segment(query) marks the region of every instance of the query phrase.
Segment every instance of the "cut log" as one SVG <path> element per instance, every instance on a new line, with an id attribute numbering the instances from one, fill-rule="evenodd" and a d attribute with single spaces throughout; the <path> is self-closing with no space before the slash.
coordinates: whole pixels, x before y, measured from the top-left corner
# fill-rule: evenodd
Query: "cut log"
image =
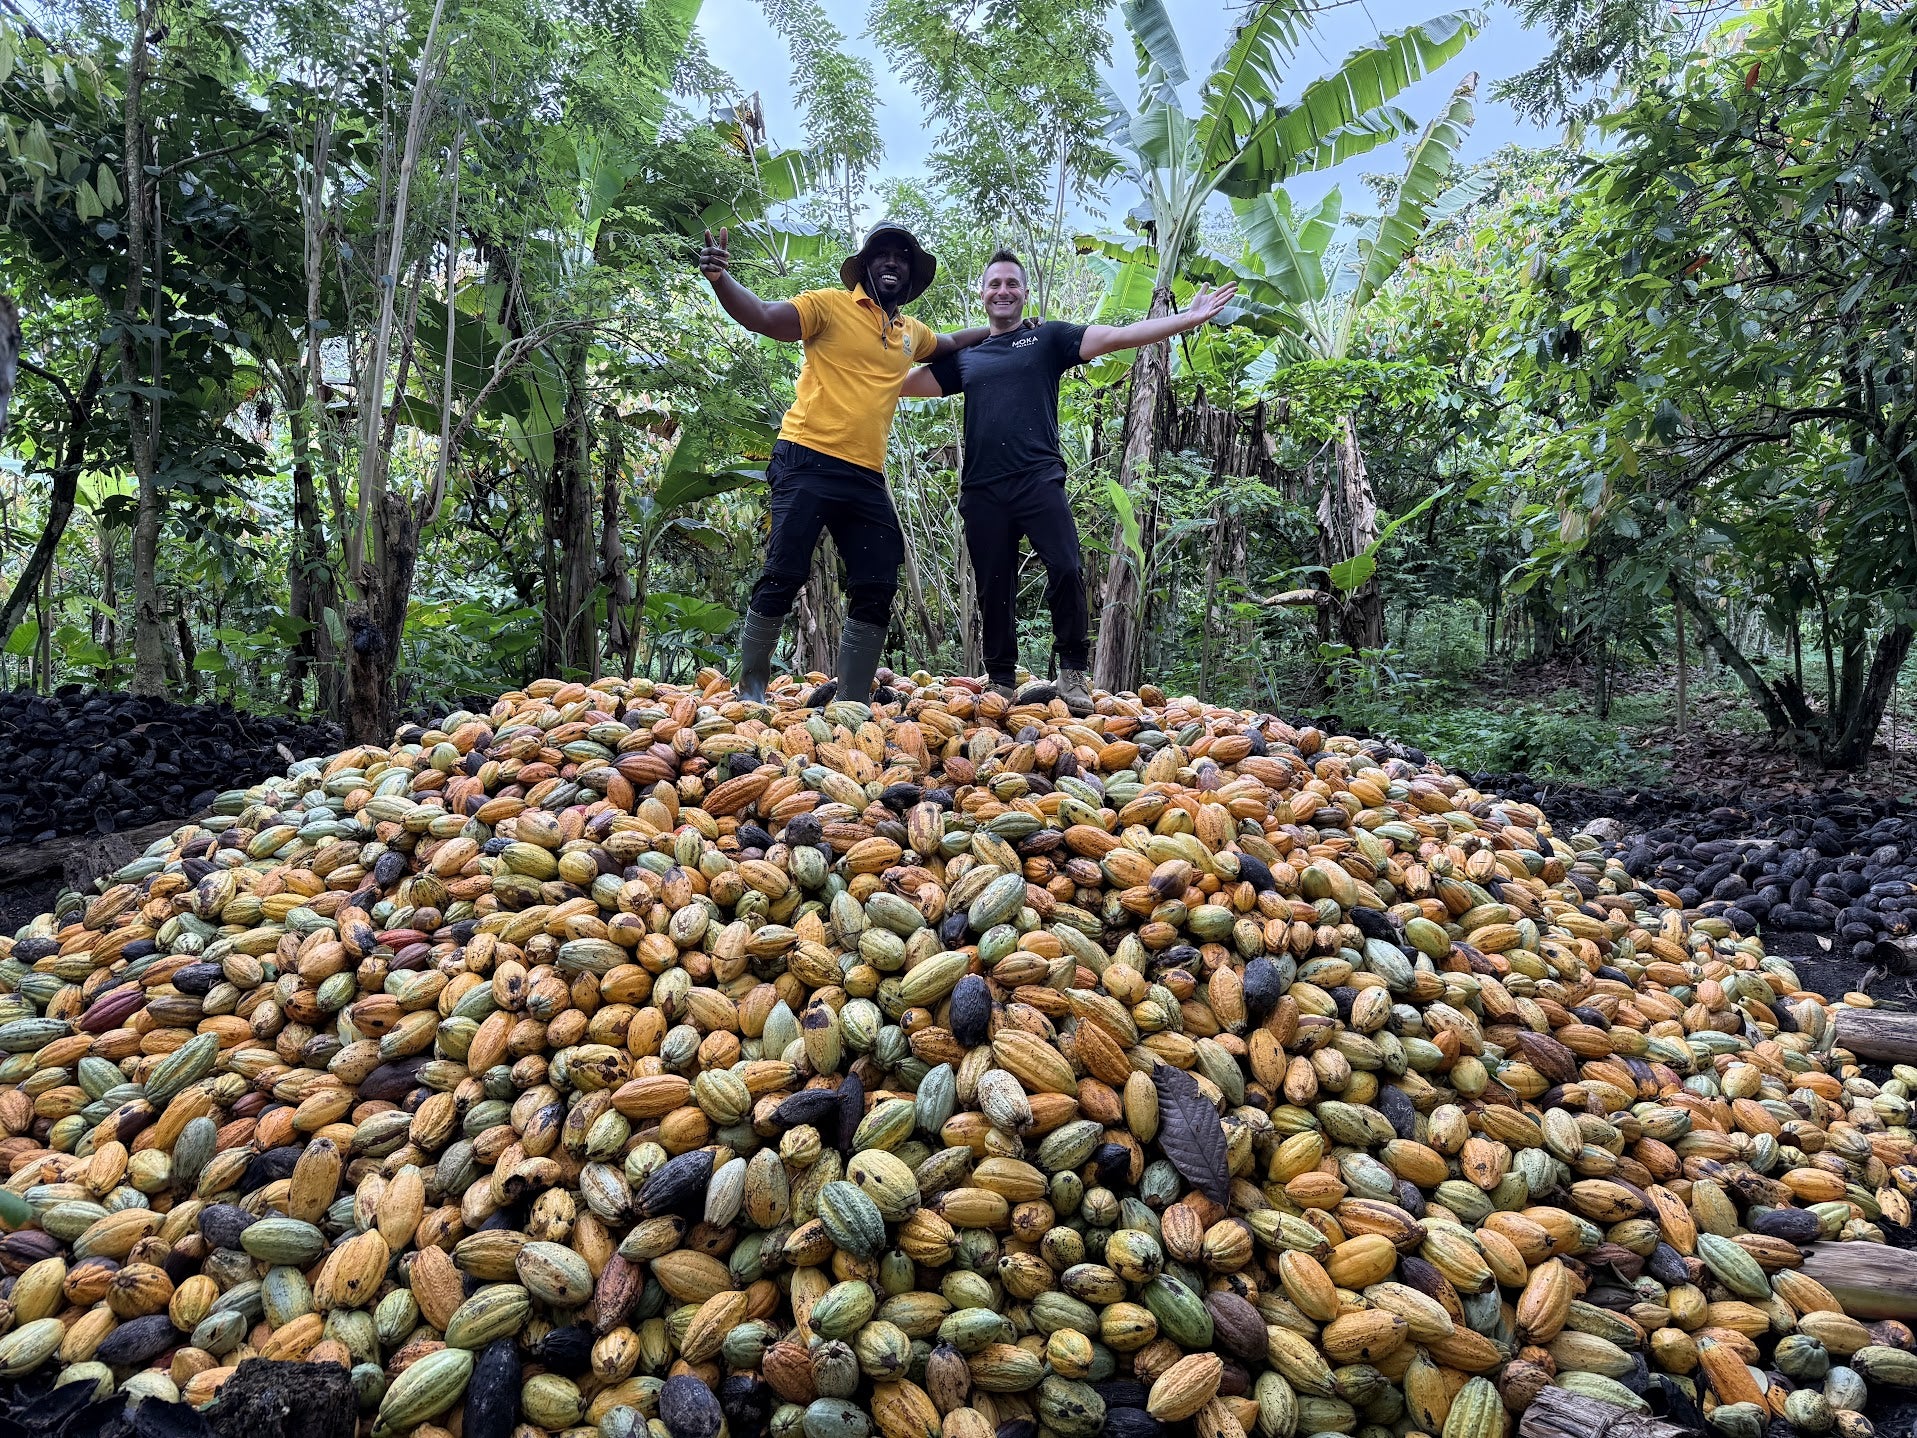
<path id="1" fill-rule="evenodd" d="M 1846 1313 L 1861 1320 L 1895 1318 L 1908 1320 L 1917 1315 L 1917 1252 L 1871 1242 L 1816 1243 L 1806 1250 L 1806 1261 L 1800 1271 L 1823 1285 L 1843 1306 Z"/>
<path id="2" fill-rule="evenodd" d="M 1872 1009 L 1838 1008 L 1836 1012 L 1837 1022 L 1836 1043 L 1861 1059 L 1889 1063 L 1917 1063 L 1917 1013 L 1897 1013 Z"/>
<path id="3" fill-rule="evenodd" d="M 0 888 L 12 887 L 57 874 L 64 874 L 72 883 L 71 864 L 88 859 L 100 863 L 100 872 L 123 865 L 157 840 L 168 836 L 200 815 L 160 820 L 140 828 L 102 835 L 77 835 L 44 844 L 23 844 L 0 848 Z"/>
<path id="4" fill-rule="evenodd" d="M 1695 1431 L 1666 1421 L 1633 1413 L 1603 1401 L 1577 1396 L 1561 1388 L 1544 1387 L 1525 1411 L 1518 1427 L 1520 1438 L 1688 1438 Z"/>

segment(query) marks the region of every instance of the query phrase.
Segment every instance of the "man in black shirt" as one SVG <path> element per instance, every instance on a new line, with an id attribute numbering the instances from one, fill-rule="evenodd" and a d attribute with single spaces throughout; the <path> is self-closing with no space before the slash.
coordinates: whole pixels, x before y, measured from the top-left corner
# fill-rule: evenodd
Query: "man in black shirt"
<path id="1" fill-rule="evenodd" d="M 906 398 L 966 394 L 960 510 L 977 584 L 990 689 L 1008 699 L 1050 697 L 1039 685 L 1016 691 L 1016 589 L 1020 538 L 1028 539 L 1047 571 L 1046 600 L 1051 613 L 1060 674 L 1056 692 L 1075 714 L 1090 714 L 1093 704 L 1087 674 L 1087 621 L 1078 537 L 1065 487 L 1066 470 L 1059 446 L 1058 386 L 1064 371 L 1110 352 L 1150 344 L 1197 327 L 1215 317 L 1235 291 L 1201 289 L 1185 312 L 1119 327 L 1049 321 L 1028 327 L 1021 324 L 1027 292 L 1024 268 L 1014 253 L 1000 249 L 987 264 L 980 285 L 989 328 L 987 340 L 912 371 L 901 392 Z"/>

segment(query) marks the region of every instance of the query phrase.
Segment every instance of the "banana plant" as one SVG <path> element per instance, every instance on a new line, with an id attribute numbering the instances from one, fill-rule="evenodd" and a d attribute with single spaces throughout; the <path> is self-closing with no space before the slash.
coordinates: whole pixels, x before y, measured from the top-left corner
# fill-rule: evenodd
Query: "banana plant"
<path id="1" fill-rule="evenodd" d="M 1270 196 L 1295 176 L 1326 169 L 1412 132 L 1416 122 L 1391 102 L 1408 87 L 1453 59 L 1483 27 L 1477 11 L 1456 11 L 1379 37 L 1303 87 L 1294 101 L 1279 99 L 1313 23 L 1314 0 L 1277 0 L 1258 6 L 1198 86 L 1195 111 L 1180 96 L 1194 82 L 1163 0 L 1123 0 L 1121 8 L 1138 60 L 1139 99 L 1129 105 L 1107 86 L 1104 137 L 1123 154 L 1144 198 L 1128 218 L 1141 239 L 1126 250 L 1121 264 L 1143 266 L 1150 279 L 1148 314 L 1156 316 L 1173 312 L 1173 281 L 1196 257 L 1199 220 L 1213 195 L 1249 200 Z M 1116 691 L 1136 684 L 1142 636 L 1142 580 L 1121 535 L 1114 534 L 1094 662 L 1095 683 Z M 1143 350 L 1134 368 L 1118 482 L 1135 498 L 1156 457 L 1153 414 L 1169 373 L 1169 346 L 1163 343 Z M 1141 522 L 1149 532 L 1152 506 L 1139 503 Z M 1087 236 L 1078 246 L 1085 254 L 1102 246 Z"/>
<path id="2" fill-rule="evenodd" d="M 1470 175 L 1452 184 L 1459 151 L 1473 123 L 1476 75 L 1467 76 L 1413 145 L 1390 207 L 1351 245 L 1335 244 L 1342 203 L 1335 188 L 1315 210 L 1295 211 L 1281 192 L 1238 201 L 1235 205 L 1246 244 L 1245 262 L 1233 271 L 1249 301 L 1282 321 L 1283 332 L 1261 359 L 1269 377 L 1296 363 L 1338 367 L 1350 359 L 1367 308 L 1429 233 L 1481 196 L 1489 180 Z M 1382 542 L 1376 498 L 1366 470 L 1354 413 L 1339 414 L 1316 467 L 1324 479 L 1317 510 L 1320 566 L 1331 578 L 1323 588 L 1290 591 L 1280 602 L 1312 605 L 1337 627 L 1341 641 L 1358 653 L 1381 649 L 1384 635 L 1384 599 L 1375 574 L 1375 555 Z"/>

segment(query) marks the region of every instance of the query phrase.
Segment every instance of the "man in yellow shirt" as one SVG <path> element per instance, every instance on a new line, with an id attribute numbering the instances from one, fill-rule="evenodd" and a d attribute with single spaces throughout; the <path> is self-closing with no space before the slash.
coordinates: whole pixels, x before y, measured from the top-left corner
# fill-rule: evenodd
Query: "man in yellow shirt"
<path id="1" fill-rule="evenodd" d="M 904 539 L 883 475 L 887 436 L 903 382 L 912 368 L 984 339 L 985 326 L 942 337 L 899 309 L 930 287 L 937 262 L 901 225 L 883 221 L 869 232 L 861 251 L 842 262 L 843 290 L 808 290 L 787 301 L 763 301 L 730 275 L 726 230 L 714 241 L 709 231 L 698 262 L 723 309 L 748 330 L 805 347 L 794 403 L 785 414 L 766 474 L 771 491 L 771 532 L 764 569 L 752 592 L 742 634 L 738 692 L 744 699 L 763 700 L 770 677 L 772 651 L 805 578 L 821 531 L 829 529 L 846 568 L 848 603 L 835 680 L 809 698 L 817 706 L 835 694 L 864 703 L 871 697 L 904 553 Z"/>

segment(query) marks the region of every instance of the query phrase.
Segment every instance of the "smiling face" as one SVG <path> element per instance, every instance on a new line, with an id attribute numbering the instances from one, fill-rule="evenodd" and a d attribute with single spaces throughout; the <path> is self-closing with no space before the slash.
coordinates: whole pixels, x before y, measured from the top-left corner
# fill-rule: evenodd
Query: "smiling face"
<path id="1" fill-rule="evenodd" d="M 981 298 L 990 327 L 996 332 L 1014 328 L 1019 322 L 1028 296 L 1024 272 L 1015 261 L 999 261 L 988 266 L 981 280 Z"/>
<path id="2" fill-rule="evenodd" d="M 911 254 L 904 244 L 892 238 L 882 238 L 874 242 L 867 255 L 866 265 L 870 283 L 875 291 L 874 297 L 882 303 L 899 303 L 909 287 L 912 270 Z"/>

